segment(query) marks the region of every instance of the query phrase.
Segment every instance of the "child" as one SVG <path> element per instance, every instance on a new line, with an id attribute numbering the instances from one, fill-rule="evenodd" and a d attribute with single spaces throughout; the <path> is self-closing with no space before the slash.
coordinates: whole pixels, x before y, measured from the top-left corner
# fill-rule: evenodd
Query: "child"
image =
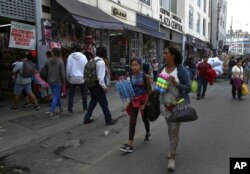
<path id="1" fill-rule="evenodd" d="M 148 118 L 145 116 L 143 112 L 147 102 L 149 93 L 152 91 L 150 81 L 148 77 L 142 72 L 140 71 L 141 67 L 141 63 L 139 59 L 132 59 L 130 63 L 131 68 L 132 72 L 132 77 L 131 75 L 130 79 L 135 95 L 136 96 L 132 99 L 127 108 L 128 112 L 130 116 L 129 127 L 129 137 L 128 144 L 123 144 L 120 148 L 121 151 L 131 153 L 133 152 L 133 143 L 135 132 L 136 123 L 139 110 L 140 111 L 141 111 L 142 118 L 145 126 L 146 132 L 145 138 L 143 142 L 148 143 L 151 138 L 150 130 L 150 126 Z"/>

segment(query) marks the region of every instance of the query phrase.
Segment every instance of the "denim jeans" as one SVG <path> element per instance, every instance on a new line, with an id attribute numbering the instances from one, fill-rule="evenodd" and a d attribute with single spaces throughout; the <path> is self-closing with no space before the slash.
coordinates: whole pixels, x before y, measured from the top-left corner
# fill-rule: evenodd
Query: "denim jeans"
<path id="1" fill-rule="evenodd" d="M 81 93 L 82 97 L 82 103 L 83 109 L 87 109 L 87 103 L 86 88 L 84 83 L 82 84 L 70 84 L 69 92 L 68 105 L 68 110 L 69 112 L 73 112 L 73 103 L 76 89 L 77 86 L 81 87 L 80 88 Z"/>
<path id="2" fill-rule="evenodd" d="M 106 124 L 111 122 L 112 121 L 112 117 L 110 111 L 108 107 L 108 103 L 105 92 L 104 91 L 100 85 L 98 85 L 94 87 L 89 89 L 90 93 L 90 94 L 91 99 L 89 105 L 88 110 L 84 118 L 84 120 L 89 120 L 92 115 L 93 111 L 97 104 L 98 102 L 101 107 L 105 117 L 105 120 Z"/>
<path id="3" fill-rule="evenodd" d="M 197 79 L 198 83 L 198 90 L 197 95 L 198 97 L 202 96 L 206 96 L 205 95 L 207 89 L 208 81 L 204 78 L 200 76 L 199 75 Z M 201 93 L 202 91 L 202 95 Z"/>
<path id="4" fill-rule="evenodd" d="M 54 113 L 57 106 L 60 107 L 61 107 L 61 99 L 60 101 L 61 93 L 61 85 L 51 85 L 52 93 L 52 98 L 53 96 L 51 106 L 51 112 Z"/>

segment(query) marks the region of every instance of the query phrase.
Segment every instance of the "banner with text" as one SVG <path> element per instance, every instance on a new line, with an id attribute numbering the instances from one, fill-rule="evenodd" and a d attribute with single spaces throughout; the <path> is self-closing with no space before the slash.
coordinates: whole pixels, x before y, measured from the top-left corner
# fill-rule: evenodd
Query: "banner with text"
<path id="1" fill-rule="evenodd" d="M 10 39 L 9 43 L 9 47 L 16 48 L 31 50 L 36 50 L 36 30 L 35 26 L 22 23 L 12 21 L 11 24 Z"/>

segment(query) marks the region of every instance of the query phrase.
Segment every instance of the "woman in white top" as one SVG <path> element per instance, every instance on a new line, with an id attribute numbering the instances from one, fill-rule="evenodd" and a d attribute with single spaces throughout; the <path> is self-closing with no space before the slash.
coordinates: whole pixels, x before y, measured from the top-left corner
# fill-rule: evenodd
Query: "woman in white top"
<path id="1" fill-rule="evenodd" d="M 178 49 L 171 47 L 167 47 L 169 48 L 165 48 L 163 53 L 166 64 L 164 68 L 161 73 L 163 73 L 167 74 L 171 76 L 171 80 L 170 78 L 171 83 L 169 87 L 168 88 L 166 93 L 162 95 L 161 100 L 161 111 L 162 115 L 164 115 L 166 119 L 168 127 L 168 132 L 170 143 L 170 148 L 169 152 L 167 156 L 168 160 L 167 167 L 170 172 L 173 172 L 175 169 L 175 161 L 176 153 L 179 142 L 179 131 L 181 124 L 180 122 L 170 122 L 168 118 L 179 100 L 184 99 L 188 104 L 190 101 L 188 93 L 191 91 L 190 79 L 187 71 L 186 68 L 181 65 L 182 61 L 182 57 L 181 53 Z"/>
<path id="2" fill-rule="evenodd" d="M 236 98 L 236 92 L 237 94 L 238 100 L 242 100 L 242 94 L 241 89 L 243 81 L 244 75 L 242 64 L 242 59 L 238 58 L 240 59 L 237 59 L 237 63 L 232 69 L 232 75 L 231 79 L 232 78 L 231 82 L 232 86 L 232 95 L 235 100 Z"/>

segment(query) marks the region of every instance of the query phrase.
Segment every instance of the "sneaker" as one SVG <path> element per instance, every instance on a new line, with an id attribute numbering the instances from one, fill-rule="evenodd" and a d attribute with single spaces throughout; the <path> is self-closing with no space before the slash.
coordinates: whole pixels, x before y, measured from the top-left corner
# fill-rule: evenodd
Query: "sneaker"
<path id="1" fill-rule="evenodd" d="M 38 110 L 36 111 L 40 110 L 40 106 L 39 105 L 35 105 L 34 108 L 34 110 Z"/>
<path id="2" fill-rule="evenodd" d="M 107 123 L 105 124 L 108 126 L 115 125 L 117 121 L 118 120 L 113 120 Z"/>
<path id="3" fill-rule="evenodd" d="M 23 106 L 23 108 L 26 108 L 32 106 L 32 104 L 30 103 L 25 103 Z"/>
<path id="4" fill-rule="evenodd" d="M 95 121 L 93 120 L 95 119 L 87 119 L 89 120 L 84 120 L 83 124 L 84 123 L 85 124 L 89 124 Z"/>
<path id="5" fill-rule="evenodd" d="M 8 109 L 10 111 L 19 111 L 18 107 L 17 106 L 13 106 Z"/>
<path id="6" fill-rule="evenodd" d="M 175 170 L 175 159 L 168 159 L 168 161 L 167 168 L 169 172 L 174 172 Z"/>
<path id="7" fill-rule="evenodd" d="M 67 114 L 67 116 L 72 116 L 73 114 L 74 113 L 69 111 Z"/>
<path id="8" fill-rule="evenodd" d="M 58 119 L 60 116 L 54 113 L 51 113 L 49 117 L 50 120 Z"/>
<path id="9" fill-rule="evenodd" d="M 145 136 L 144 140 L 145 144 L 148 144 L 151 139 L 152 138 L 150 133 L 147 133 Z"/>
<path id="10" fill-rule="evenodd" d="M 123 144 L 120 148 L 120 151 L 130 153 L 134 152 L 133 151 L 133 147 L 127 144 Z"/>

